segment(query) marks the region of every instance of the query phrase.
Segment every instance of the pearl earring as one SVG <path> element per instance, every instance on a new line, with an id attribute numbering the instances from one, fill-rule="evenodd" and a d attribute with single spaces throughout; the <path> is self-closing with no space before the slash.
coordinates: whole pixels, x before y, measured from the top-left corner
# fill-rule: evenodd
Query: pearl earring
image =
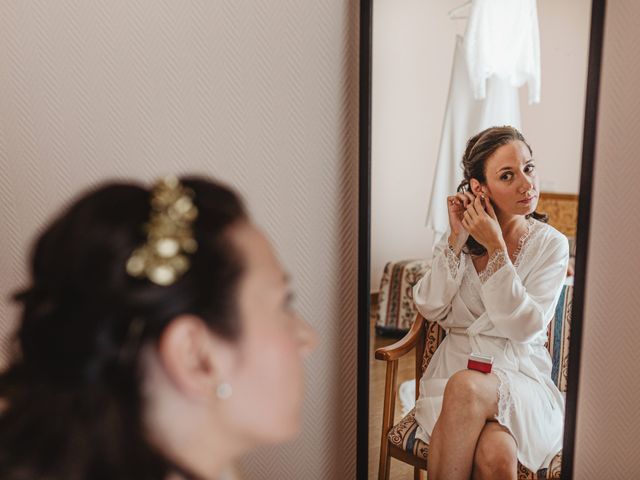
<path id="1" fill-rule="evenodd" d="M 232 393 L 232 388 L 230 384 L 225 382 L 219 384 L 216 388 L 216 394 L 219 399 L 227 399 L 231 397 Z"/>

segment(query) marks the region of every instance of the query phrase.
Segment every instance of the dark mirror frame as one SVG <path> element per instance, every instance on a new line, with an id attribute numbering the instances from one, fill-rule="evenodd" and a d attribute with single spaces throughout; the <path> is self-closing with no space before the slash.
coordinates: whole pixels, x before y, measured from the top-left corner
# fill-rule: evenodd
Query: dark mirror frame
<path id="1" fill-rule="evenodd" d="M 358 281 L 357 420 L 357 479 L 368 480 L 369 420 L 370 303 L 371 148 L 371 89 L 373 0 L 360 0 L 359 137 L 359 192 L 358 197 L 359 221 L 358 252 Z M 592 179 L 595 149 L 599 92 L 606 0 L 592 0 L 590 38 L 580 181 L 576 261 L 569 356 L 565 420 L 561 479 L 573 479 L 574 446 L 580 369 L 579 363 L 582 339 L 582 327 L 591 209 Z"/>

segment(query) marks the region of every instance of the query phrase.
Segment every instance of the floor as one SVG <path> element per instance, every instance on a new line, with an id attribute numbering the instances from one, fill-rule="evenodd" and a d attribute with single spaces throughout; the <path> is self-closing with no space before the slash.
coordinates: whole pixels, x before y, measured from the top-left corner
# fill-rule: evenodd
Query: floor
<path id="1" fill-rule="evenodd" d="M 378 479 L 378 474 L 382 416 L 384 400 L 384 390 L 386 370 L 386 362 L 374 358 L 373 353 L 375 349 L 390 345 L 399 339 L 380 337 L 375 335 L 375 330 L 372 325 L 370 372 L 369 435 L 369 479 Z M 398 386 L 404 381 L 414 378 L 415 370 L 415 353 L 413 351 L 399 360 L 398 369 Z M 413 467 L 391 458 L 390 480 L 413 479 Z M 397 400 L 394 424 L 401 419 L 401 406 Z"/>

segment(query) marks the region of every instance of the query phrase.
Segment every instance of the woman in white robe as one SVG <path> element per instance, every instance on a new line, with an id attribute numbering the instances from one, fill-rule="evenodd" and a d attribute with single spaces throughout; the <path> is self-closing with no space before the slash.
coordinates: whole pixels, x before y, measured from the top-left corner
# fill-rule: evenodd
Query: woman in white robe
<path id="1" fill-rule="evenodd" d="M 566 274 L 569 255 L 568 240 L 535 212 L 539 190 L 531 149 L 518 131 L 511 127 L 492 127 L 469 139 L 463 160 L 465 179 L 457 194 L 448 198 L 451 234 L 436 246 L 430 271 L 414 286 L 414 302 L 422 315 L 441 324 L 448 334 L 435 353 L 421 380 L 420 397 L 416 404 L 417 437 L 429 443 L 428 479 L 516 478 L 517 460 L 534 472 L 546 466 L 562 446 L 564 399 L 551 378 L 551 358 L 545 346 L 547 327 L 552 318 Z M 465 369 L 471 351 L 494 356 L 492 372 L 487 374 Z"/>

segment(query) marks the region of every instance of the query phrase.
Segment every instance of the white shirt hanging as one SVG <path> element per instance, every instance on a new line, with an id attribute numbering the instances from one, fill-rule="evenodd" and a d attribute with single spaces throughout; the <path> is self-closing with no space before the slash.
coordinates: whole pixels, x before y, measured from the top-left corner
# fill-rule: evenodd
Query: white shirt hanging
<path id="1" fill-rule="evenodd" d="M 536 0 L 473 0 L 464 39 L 464 46 L 467 64 L 474 95 L 476 99 L 483 99 L 486 95 L 486 80 L 493 75 L 507 79 L 515 88 L 527 83 L 529 92 L 529 103 L 539 103 L 541 87 L 539 29 Z"/>

